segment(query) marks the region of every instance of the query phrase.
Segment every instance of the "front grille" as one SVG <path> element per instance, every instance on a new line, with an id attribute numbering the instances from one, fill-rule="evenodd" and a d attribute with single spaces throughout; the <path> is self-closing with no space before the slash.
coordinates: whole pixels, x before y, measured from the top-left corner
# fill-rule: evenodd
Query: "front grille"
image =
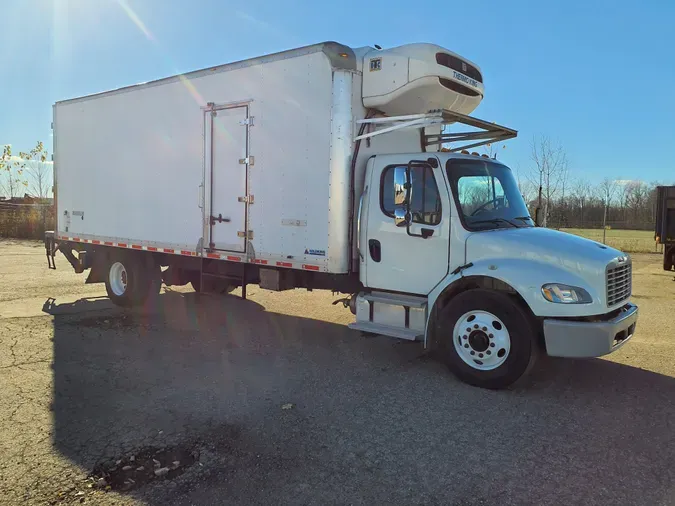
<path id="1" fill-rule="evenodd" d="M 628 261 L 625 263 L 617 265 L 613 263 L 606 270 L 607 301 L 608 308 L 628 299 L 631 295 L 632 283 L 632 264 Z"/>

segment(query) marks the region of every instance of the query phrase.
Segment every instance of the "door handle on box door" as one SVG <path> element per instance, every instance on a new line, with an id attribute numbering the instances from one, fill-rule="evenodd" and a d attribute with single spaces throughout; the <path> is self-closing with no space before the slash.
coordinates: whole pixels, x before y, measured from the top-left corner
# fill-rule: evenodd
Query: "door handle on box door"
<path id="1" fill-rule="evenodd" d="M 231 219 L 226 217 L 222 217 L 222 213 L 217 216 L 211 216 L 210 219 L 210 224 L 214 226 L 216 222 L 221 223 L 227 223 L 231 222 Z"/>

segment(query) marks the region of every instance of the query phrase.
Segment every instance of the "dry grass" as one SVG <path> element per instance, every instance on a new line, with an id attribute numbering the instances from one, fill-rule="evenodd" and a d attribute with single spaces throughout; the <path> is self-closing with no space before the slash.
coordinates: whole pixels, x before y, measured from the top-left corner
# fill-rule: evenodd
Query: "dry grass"
<path id="1" fill-rule="evenodd" d="M 637 230 L 630 230 L 610 229 L 606 231 L 606 244 L 619 250 L 631 253 L 652 253 L 661 250 L 656 248 L 653 231 Z M 603 242 L 603 229 L 586 229 L 570 228 L 568 229 L 561 229 L 562 231 L 591 239 L 599 242 Z"/>

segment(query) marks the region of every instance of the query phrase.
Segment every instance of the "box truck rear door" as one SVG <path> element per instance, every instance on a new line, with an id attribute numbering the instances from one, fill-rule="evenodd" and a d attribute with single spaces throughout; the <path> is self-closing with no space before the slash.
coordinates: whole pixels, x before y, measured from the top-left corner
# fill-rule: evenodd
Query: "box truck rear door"
<path id="1" fill-rule="evenodd" d="M 219 250 L 242 252 L 246 252 L 247 222 L 247 175 L 249 163 L 248 152 L 248 106 L 238 106 L 207 111 L 210 127 L 210 146 L 207 145 L 207 159 L 210 155 L 211 196 L 210 209 L 210 249 Z"/>

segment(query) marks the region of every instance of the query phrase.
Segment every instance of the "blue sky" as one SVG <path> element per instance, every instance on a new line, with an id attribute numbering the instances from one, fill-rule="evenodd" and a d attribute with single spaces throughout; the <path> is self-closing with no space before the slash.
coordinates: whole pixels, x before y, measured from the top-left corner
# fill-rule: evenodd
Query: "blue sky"
<path id="1" fill-rule="evenodd" d="M 544 134 L 559 141 L 566 149 L 573 176 L 598 181 L 604 177 L 675 183 L 675 165 L 671 149 L 675 142 L 675 2 L 671 0 L 647 0 L 643 2 L 580 0 L 538 2 L 534 0 L 489 1 L 350 1 L 332 2 L 235 0 L 0 0 L 4 21 L 0 36 L 0 65 L 4 76 L 0 84 L 0 144 L 12 143 L 14 151 L 31 149 L 40 138 L 51 152 L 51 106 L 55 101 L 326 40 L 335 40 L 354 47 L 377 44 L 387 47 L 413 42 L 435 42 L 481 65 L 486 85 L 485 99 L 474 115 L 519 129 L 519 138 L 507 142 L 500 158 L 524 174 L 530 166 L 530 142 L 534 135 Z"/>

